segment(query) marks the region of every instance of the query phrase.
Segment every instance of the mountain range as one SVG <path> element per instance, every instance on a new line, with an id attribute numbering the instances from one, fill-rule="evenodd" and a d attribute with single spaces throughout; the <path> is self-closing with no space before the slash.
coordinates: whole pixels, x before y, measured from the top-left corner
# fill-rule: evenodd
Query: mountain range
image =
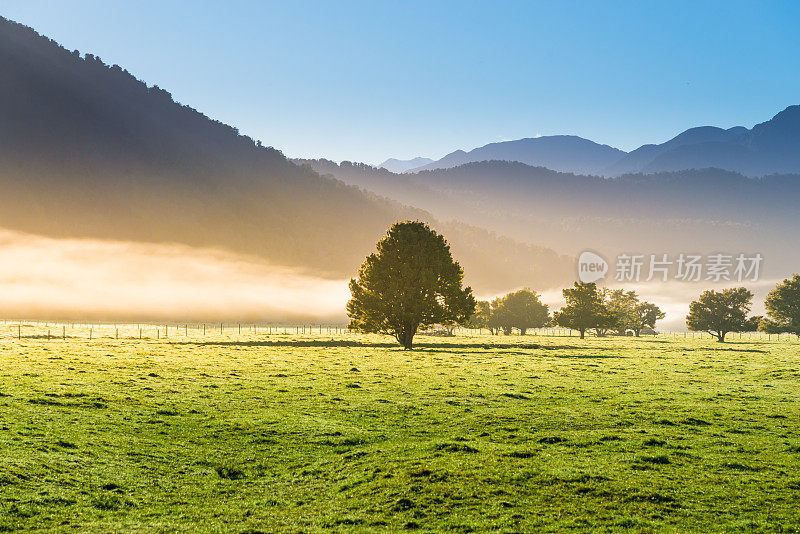
<path id="1" fill-rule="evenodd" d="M 800 174 L 773 175 L 763 178 L 751 178 L 735 172 L 712 168 L 642 174 L 626 174 L 614 178 L 558 172 L 517 162 L 489 161 L 470 163 L 452 168 L 401 174 L 349 162 L 338 164 L 325 160 L 303 160 L 304 164 L 318 172 L 425 209 L 440 218 L 454 218 L 521 241 L 535 242 L 559 253 L 575 256 L 588 248 L 610 257 L 619 254 L 672 254 L 761 253 L 766 259 L 762 274 L 779 277 L 795 271 L 800 263 L 800 252 L 786 243 L 787 232 L 799 224 Z"/>
<path id="2" fill-rule="evenodd" d="M 709 168 L 717 168 L 740 173 L 746 176 L 756 177 L 779 173 L 800 173 L 800 106 L 795 105 L 786 108 L 771 119 L 749 129 L 742 126 L 725 129 L 709 126 L 690 128 L 662 144 L 646 144 L 628 153 L 578 137 L 565 135 L 540 137 L 493 143 L 469 151 L 457 150 L 434 162 L 408 168 L 382 165 L 393 172 L 415 172 L 456 167 L 464 164 L 485 161 L 514 161 L 561 172 L 612 177 L 630 173 L 654 173 Z"/>
<path id="3" fill-rule="evenodd" d="M 449 168 L 473 162 L 496 160 L 509 161 L 516 161 L 530 165 L 546 167 L 553 170 L 583 174 L 592 174 L 597 170 L 611 165 L 625 155 L 624 151 L 605 145 L 601 145 L 576 136 L 560 135 L 558 136 L 545 136 L 493 143 L 469 151 L 457 150 L 434 162 L 410 169 L 411 172 Z"/>
<path id="4" fill-rule="evenodd" d="M 417 157 L 409 160 L 401 160 L 393 158 L 388 159 L 379 165 L 378 168 L 383 168 L 395 173 L 400 173 L 432 163 L 433 163 L 433 159 L 421 157 Z"/>

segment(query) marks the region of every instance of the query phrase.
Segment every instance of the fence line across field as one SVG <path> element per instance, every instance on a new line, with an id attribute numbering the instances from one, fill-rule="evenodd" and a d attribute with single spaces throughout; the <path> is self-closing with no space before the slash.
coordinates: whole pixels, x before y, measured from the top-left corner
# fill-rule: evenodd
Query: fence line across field
<path id="1" fill-rule="evenodd" d="M 267 339 L 271 336 L 304 336 L 351 335 L 356 333 L 345 325 L 325 324 L 216 323 L 129 323 L 34 321 L 17 321 L 5 320 L 0 331 L 0 339 L 34 339 L 55 340 L 80 339 L 93 340 L 102 339 L 164 341 L 179 339 L 223 338 L 228 340 L 253 341 L 260 339 Z M 759 332 L 737 333 L 728 333 L 727 340 L 799 341 L 794 334 L 770 334 Z M 579 337 L 578 331 L 554 327 L 527 329 L 525 337 Z M 641 336 L 645 338 L 657 337 L 679 339 L 714 339 L 708 332 L 682 332 L 661 332 Z M 452 330 L 452 336 L 469 337 L 487 336 L 491 333 L 486 329 L 473 329 L 458 327 Z M 419 333 L 420 340 L 430 337 L 450 337 L 449 333 L 434 331 Z M 597 337 L 593 331 L 586 331 L 587 337 Z M 515 329 L 511 336 L 520 337 L 519 330 Z M 507 337 L 502 334 L 496 334 L 497 338 Z"/>

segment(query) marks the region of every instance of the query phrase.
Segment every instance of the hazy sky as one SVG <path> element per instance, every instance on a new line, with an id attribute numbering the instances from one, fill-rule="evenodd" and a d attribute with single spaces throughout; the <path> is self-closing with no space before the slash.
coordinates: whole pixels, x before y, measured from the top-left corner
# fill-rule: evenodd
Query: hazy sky
<path id="1" fill-rule="evenodd" d="M 692 125 L 749 126 L 768 119 L 788 105 L 800 103 L 800 2 L 737 1 L 703 2 L 555 2 L 319 1 L 159 1 L 1 0 L 0 13 L 58 41 L 68 48 L 96 54 L 106 62 L 119 64 L 144 81 L 169 89 L 177 100 L 231 125 L 292 157 L 324 157 L 377 163 L 388 157 L 441 156 L 457 148 L 473 148 L 493 141 L 562 133 L 575 134 L 627 150 L 648 142 L 662 142 Z"/>

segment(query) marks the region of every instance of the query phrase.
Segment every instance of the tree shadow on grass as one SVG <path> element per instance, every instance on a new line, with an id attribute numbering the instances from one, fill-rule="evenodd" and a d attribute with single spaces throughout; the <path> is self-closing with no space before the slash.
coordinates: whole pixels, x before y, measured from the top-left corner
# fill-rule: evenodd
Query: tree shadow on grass
<path id="1" fill-rule="evenodd" d="M 557 345 L 559 346 L 546 347 L 550 350 L 558 350 L 581 351 L 607 351 L 620 352 L 628 350 L 634 350 L 633 348 L 616 346 L 596 346 L 574 345 Z"/>
<path id="2" fill-rule="evenodd" d="M 364 342 L 345 340 L 265 340 L 261 341 L 176 341 L 170 343 L 178 345 L 215 346 L 262 347 L 343 347 L 384 348 L 393 348 L 402 350 L 401 346 L 394 342 Z M 469 343 L 419 343 L 414 345 L 413 350 L 436 349 L 473 349 L 480 350 L 503 349 L 553 349 L 559 347 L 547 347 L 536 344 L 525 345 L 521 344 L 491 344 Z"/>
<path id="3" fill-rule="evenodd" d="M 684 352 L 700 351 L 729 352 L 759 353 L 769 354 L 769 351 L 760 349 L 750 349 L 716 346 L 711 347 L 691 348 L 680 347 L 680 350 Z"/>
<path id="4" fill-rule="evenodd" d="M 467 352 L 478 353 L 494 351 L 500 351 L 504 354 L 531 355 L 530 350 L 563 351 L 615 351 L 619 349 L 612 347 L 563 346 L 546 346 L 538 344 L 484 343 L 417 343 L 411 352 Z M 373 348 L 394 349 L 398 351 L 405 351 L 397 343 L 389 342 L 364 342 L 348 340 L 274 340 L 252 341 L 215 341 L 171 341 L 172 345 L 186 345 L 202 347 L 291 347 L 300 348 L 305 347 L 328 348 L 348 347 L 357 348 Z M 613 355 L 594 355 L 548 354 L 553 357 L 564 358 L 621 358 L 625 356 Z"/>
<path id="5" fill-rule="evenodd" d="M 440 348 L 429 345 L 420 345 L 414 347 L 413 352 L 429 352 L 442 353 L 446 352 L 463 354 L 466 352 L 473 353 L 486 353 L 493 349 L 499 349 L 494 353 L 506 355 L 510 355 L 531 356 L 531 352 L 522 351 L 520 346 L 493 346 L 489 349 L 479 346 L 467 346 L 467 349 L 463 348 L 451 348 L 454 346 L 444 346 Z M 626 358 L 626 356 L 606 354 L 565 354 L 553 353 L 540 356 L 557 358 L 596 359 L 621 358 Z M 559 350 L 563 347 L 543 347 L 541 346 L 537 348 L 545 350 Z"/>

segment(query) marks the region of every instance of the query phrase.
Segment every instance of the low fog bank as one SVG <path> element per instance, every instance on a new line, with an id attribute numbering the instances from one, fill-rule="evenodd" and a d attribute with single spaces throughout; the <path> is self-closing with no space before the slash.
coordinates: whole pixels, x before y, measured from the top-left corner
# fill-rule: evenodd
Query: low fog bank
<path id="1" fill-rule="evenodd" d="M 90 239 L 54 239 L 0 229 L 0 318 L 65 319 L 259 322 L 304 322 L 341 323 L 346 320 L 344 307 L 349 295 L 347 281 L 321 279 L 267 263 L 259 259 L 210 249 L 203 249 L 174 244 L 148 244 Z"/>
<path id="2" fill-rule="evenodd" d="M 177 244 L 150 244 L 92 239 L 55 239 L 0 229 L 0 319 L 37 319 L 145 321 L 206 321 L 290 323 L 305 322 L 340 324 L 346 322 L 345 305 L 349 297 L 348 280 L 329 280 L 269 264 L 258 258 L 211 249 L 196 248 Z M 715 284 L 709 282 L 689 283 L 677 281 L 628 284 L 606 283 L 607 287 L 637 291 L 641 298 L 656 303 L 668 315 L 656 325 L 662 331 L 684 331 L 689 304 L 707 289 L 721 289 L 743 285 L 755 293 L 752 314 L 764 314 L 763 300 L 779 279 L 754 282 Z M 542 292 L 542 299 L 553 311 L 564 305 L 560 289 Z M 490 301 L 495 295 L 478 295 Z"/>

